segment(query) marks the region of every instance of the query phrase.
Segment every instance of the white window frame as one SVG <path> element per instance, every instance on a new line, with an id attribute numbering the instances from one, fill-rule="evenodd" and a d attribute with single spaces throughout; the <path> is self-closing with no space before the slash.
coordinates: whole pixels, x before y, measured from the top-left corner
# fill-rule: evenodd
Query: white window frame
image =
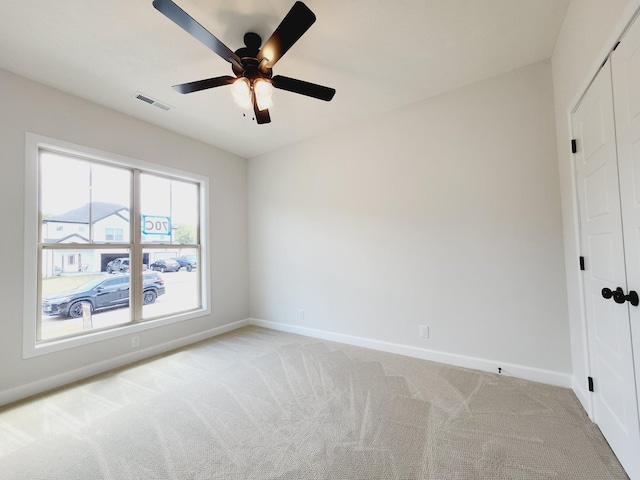
<path id="1" fill-rule="evenodd" d="M 175 323 L 211 315 L 210 292 L 210 272 L 207 267 L 209 255 L 208 229 L 209 179 L 204 176 L 123 156 L 27 132 L 25 136 L 25 184 L 24 251 L 24 275 L 23 358 L 28 358 L 102 341 L 108 339 L 129 335 Z M 126 324 L 111 329 L 91 332 L 78 336 L 38 343 L 36 323 L 40 308 L 38 293 L 39 277 L 38 260 L 39 256 L 39 152 L 42 149 L 98 161 L 118 166 L 137 169 L 150 173 L 169 176 L 198 184 L 200 188 L 200 254 L 199 265 L 201 280 L 201 308 L 184 313 L 172 314 L 161 318 Z"/>

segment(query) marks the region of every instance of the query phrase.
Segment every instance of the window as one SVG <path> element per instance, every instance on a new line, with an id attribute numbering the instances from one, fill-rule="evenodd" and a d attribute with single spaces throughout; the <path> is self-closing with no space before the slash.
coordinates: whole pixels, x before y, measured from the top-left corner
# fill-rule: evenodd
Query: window
<path id="1" fill-rule="evenodd" d="M 105 228 L 105 240 L 108 241 L 122 241 L 124 237 L 122 228 Z M 79 231 L 84 231 L 84 227 L 79 227 Z"/>
<path id="2" fill-rule="evenodd" d="M 25 275 L 33 285 L 27 289 L 25 301 L 25 355 L 30 356 L 192 318 L 209 312 L 206 292 L 206 251 L 203 239 L 204 211 L 207 180 L 199 176 L 29 134 L 27 138 L 26 206 L 27 248 L 33 249 L 34 259 L 26 262 Z M 183 262 L 183 258 L 192 258 L 193 262 Z"/>

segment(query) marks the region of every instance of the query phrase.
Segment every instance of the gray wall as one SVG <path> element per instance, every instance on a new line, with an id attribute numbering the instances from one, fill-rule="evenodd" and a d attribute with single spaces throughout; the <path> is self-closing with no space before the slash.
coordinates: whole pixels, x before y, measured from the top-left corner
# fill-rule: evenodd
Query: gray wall
<path id="1" fill-rule="evenodd" d="M 133 360 L 137 356 L 159 351 L 183 340 L 188 341 L 207 334 L 217 327 L 246 319 L 248 314 L 247 205 L 246 160 L 217 149 L 66 94 L 7 72 L 0 70 L 0 162 L 2 170 L 0 177 L 0 216 L 4 224 L 4 234 L 0 236 L 3 269 L 0 278 L 0 293 L 2 300 L 2 311 L 0 323 L 0 403 L 89 373 Z M 28 359 L 22 359 L 24 224 L 24 155 L 25 132 L 30 132 L 141 160 L 174 167 L 209 177 L 210 181 L 210 222 L 212 315 L 142 332 L 140 349 L 132 352 L 130 339 L 124 336 L 65 351 Z"/>
<path id="2" fill-rule="evenodd" d="M 551 67 L 547 60 L 312 140 L 249 161 L 249 238 L 252 317 L 290 327 L 324 331 L 415 348 L 465 357 L 480 366 L 483 360 L 508 363 L 531 370 L 539 369 L 569 375 L 571 368 L 554 117 Z M 418 338 L 419 324 L 430 325 L 430 339 Z"/>

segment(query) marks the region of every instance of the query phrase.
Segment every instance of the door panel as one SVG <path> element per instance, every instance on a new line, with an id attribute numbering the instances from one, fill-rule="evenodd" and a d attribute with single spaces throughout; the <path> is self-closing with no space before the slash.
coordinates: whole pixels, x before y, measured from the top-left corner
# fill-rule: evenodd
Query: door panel
<path id="1" fill-rule="evenodd" d="M 585 166 L 588 163 L 594 163 L 593 159 L 600 150 L 608 146 L 610 139 L 610 135 L 608 122 L 603 122 L 604 115 L 603 108 L 606 112 L 608 106 L 606 100 L 604 106 L 602 98 L 593 98 L 588 105 L 584 105 L 584 110 L 581 114 L 581 128 L 582 154 L 579 158 Z M 597 165 L 601 164 L 596 157 L 595 162 Z"/>
<path id="2" fill-rule="evenodd" d="M 613 418 L 617 425 L 615 427 L 619 428 L 622 432 L 627 432 L 627 422 L 630 420 L 624 416 L 625 408 L 623 400 L 621 396 L 613 395 L 604 395 L 601 401 L 606 407 L 608 411 L 623 412 L 621 415 L 615 416 Z M 624 380 L 611 364 L 605 361 L 600 364 L 600 372 L 602 375 L 600 383 L 600 387 L 604 392 L 608 391 L 615 390 L 617 384 Z"/>
<path id="3" fill-rule="evenodd" d="M 611 209 L 609 195 L 609 191 L 607 188 L 608 180 L 608 173 L 611 171 L 605 163 L 603 166 L 595 171 L 585 178 L 585 197 L 586 209 L 585 214 L 587 219 L 591 221 L 600 216 L 611 213 Z"/>
<path id="4" fill-rule="evenodd" d="M 622 226 L 618 164 L 613 104 L 613 91 L 610 62 L 606 62 L 572 116 L 573 130 L 578 140 L 578 151 L 575 157 L 582 249 L 587 259 L 587 268 L 583 275 L 591 368 L 594 381 L 594 419 L 632 478 L 640 472 L 633 472 L 638 462 L 635 457 L 640 449 L 640 438 L 629 311 L 626 303 L 617 305 L 612 298 L 606 299 L 601 295 L 604 287 L 614 290 L 619 287 L 627 292 L 627 283 Z"/>
<path id="5" fill-rule="evenodd" d="M 613 285 L 616 280 L 614 270 L 614 245 L 618 246 L 617 238 L 613 237 L 608 234 L 604 233 L 596 235 L 590 235 L 587 240 L 590 263 L 590 275 L 593 280 L 599 280 Z M 598 300 L 597 304 L 609 305 L 609 303 L 599 302 Z"/>
<path id="6" fill-rule="evenodd" d="M 620 171 L 620 193 L 621 199 L 628 289 L 640 293 L 640 21 L 636 21 L 625 35 L 617 49 L 612 53 L 612 67 L 614 82 L 614 100 L 619 169 Z M 636 378 L 636 399 L 640 398 L 640 307 L 635 307 L 626 301 L 625 306 L 628 310 L 633 343 Z M 640 459 L 636 459 L 635 472 L 628 472 L 632 478 L 640 478 Z M 640 448 L 636 446 L 636 455 Z"/>
<path id="7" fill-rule="evenodd" d="M 599 361 L 609 363 L 609 359 L 616 360 L 619 355 L 619 351 L 624 347 L 621 343 L 625 336 L 619 325 L 624 325 L 624 318 L 620 318 L 619 310 L 616 306 L 615 302 L 606 302 L 600 301 L 598 297 L 593 297 L 594 325 L 594 329 L 593 333 L 596 339 L 600 344 L 602 357 Z M 598 382 L 603 382 L 609 375 L 603 375 L 604 378 L 598 378 Z"/>

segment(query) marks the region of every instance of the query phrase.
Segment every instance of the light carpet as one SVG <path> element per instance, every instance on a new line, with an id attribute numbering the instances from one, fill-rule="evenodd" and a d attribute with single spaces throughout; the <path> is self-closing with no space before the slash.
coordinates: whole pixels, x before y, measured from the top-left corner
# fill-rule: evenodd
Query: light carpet
<path id="1" fill-rule="evenodd" d="M 236 480 L 385 479 L 625 479 L 626 475 L 596 426 L 590 422 L 571 390 L 477 371 L 255 327 L 239 330 L 0 409 L 0 478 L 13 480 L 176 479 Z"/>

